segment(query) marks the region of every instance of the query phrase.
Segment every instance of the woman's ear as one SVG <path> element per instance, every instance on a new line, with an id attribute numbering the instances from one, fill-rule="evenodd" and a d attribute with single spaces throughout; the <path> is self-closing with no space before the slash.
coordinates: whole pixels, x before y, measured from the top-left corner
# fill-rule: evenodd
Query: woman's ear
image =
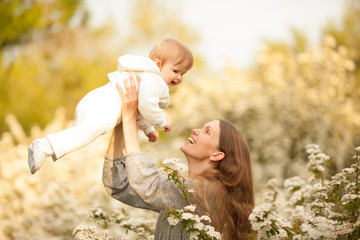
<path id="1" fill-rule="evenodd" d="M 153 60 L 155 63 L 159 68 L 160 70 L 161 68 L 161 60 L 157 58 Z"/>
<path id="2" fill-rule="evenodd" d="M 218 152 L 213 154 L 210 156 L 210 161 L 219 161 L 223 159 L 224 159 L 225 155 L 226 154 L 222 152 Z"/>

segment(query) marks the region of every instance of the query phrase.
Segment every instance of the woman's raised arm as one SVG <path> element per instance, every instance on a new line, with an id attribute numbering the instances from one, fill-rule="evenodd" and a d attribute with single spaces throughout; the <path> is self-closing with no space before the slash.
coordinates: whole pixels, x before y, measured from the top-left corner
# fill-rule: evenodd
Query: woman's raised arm
<path id="1" fill-rule="evenodd" d="M 109 159 L 105 159 L 103 178 L 104 185 L 108 192 L 112 197 L 132 206 L 150 209 L 157 211 L 165 210 L 166 206 L 180 208 L 184 207 L 186 203 L 181 192 L 174 183 L 173 181 L 168 181 L 167 176 L 160 173 L 156 165 L 141 152 L 140 146 L 137 133 L 136 117 L 139 112 L 137 108 L 138 98 L 138 91 L 136 87 L 134 78 L 130 76 L 129 83 L 125 80 L 124 85 L 125 93 L 121 87 L 117 85 L 118 90 L 122 100 L 122 129 L 123 133 L 121 138 L 117 141 L 118 132 L 115 130 L 109 147 L 108 154 L 114 154 L 116 157 L 117 148 L 122 139 L 125 146 L 125 153 L 122 158 L 115 160 Z M 137 79 L 139 85 L 140 79 Z"/>
<path id="2" fill-rule="evenodd" d="M 130 86 L 128 81 L 124 81 L 125 93 L 123 90 L 118 84 L 116 86 L 122 100 L 122 106 L 121 113 L 122 119 L 123 131 L 125 146 L 125 153 L 134 152 L 139 152 L 141 151 L 139 142 L 137 132 L 136 118 L 139 113 L 138 108 L 138 90 L 136 86 L 134 78 L 131 75 L 129 78 Z M 136 76 L 137 86 L 140 86 L 140 78 Z"/>
<path id="3" fill-rule="evenodd" d="M 123 131 L 122 124 L 120 123 L 114 128 L 110 142 L 107 150 L 106 155 L 108 158 L 115 159 L 119 158 L 123 155 L 124 141 Z"/>

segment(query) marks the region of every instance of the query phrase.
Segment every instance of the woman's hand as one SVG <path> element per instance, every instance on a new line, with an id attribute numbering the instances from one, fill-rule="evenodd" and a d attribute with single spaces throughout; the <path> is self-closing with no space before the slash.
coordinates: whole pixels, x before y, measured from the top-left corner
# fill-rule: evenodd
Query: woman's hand
<path id="1" fill-rule="evenodd" d="M 124 83 L 125 93 L 123 90 L 117 83 L 116 86 L 122 100 L 122 104 L 121 113 L 122 119 L 123 131 L 125 146 L 125 153 L 134 152 L 139 152 L 141 151 L 139 142 L 137 132 L 136 118 L 139 113 L 138 108 L 138 90 L 136 86 L 134 78 L 131 75 L 128 82 L 125 78 Z M 140 78 L 136 76 L 137 86 L 140 86 Z M 130 86 L 129 84 L 130 81 Z"/>
<path id="2" fill-rule="evenodd" d="M 136 87 L 135 81 L 133 77 L 134 76 L 129 76 L 129 81 L 125 80 L 124 79 L 124 83 L 125 93 L 123 90 L 119 85 L 117 82 L 116 86 L 122 100 L 122 106 L 121 113 L 123 122 L 124 121 L 133 119 L 137 117 L 139 113 L 138 108 L 138 90 Z M 140 78 L 136 75 L 137 86 L 140 86 Z M 130 85 L 129 84 L 130 81 Z"/>

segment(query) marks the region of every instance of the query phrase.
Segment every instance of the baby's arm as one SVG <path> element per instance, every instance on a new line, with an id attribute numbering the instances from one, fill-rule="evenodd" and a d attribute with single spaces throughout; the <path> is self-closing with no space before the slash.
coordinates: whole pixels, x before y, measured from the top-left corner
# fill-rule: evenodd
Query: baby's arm
<path id="1" fill-rule="evenodd" d="M 143 118 L 141 114 L 139 114 L 136 121 L 137 125 L 144 133 L 148 138 L 148 139 L 150 142 L 154 142 L 157 141 L 158 137 L 159 137 L 159 133 L 157 132 L 153 126 L 152 126 L 144 119 Z"/>
<path id="2" fill-rule="evenodd" d="M 156 130 L 151 132 L 147 135 L 149 142 L 156 142 L 158 140 L 159 134 Z"/>
<path id="3" fill-rule="evenodd" d="M 168 121 L 164 112 L 162 108 L 168 107 L 170 100 L 169 93 L 167 85 L 164 82 L 161 77 L 154 74 L 144 73 L 141 84 L 140 83 L 138 109 L 143 117 L 150 125 L 155 126 L 161 128 L 167 127 L 170 125 L 167 125 Z"/>
<path id="4" fill-rule="evenodd" d="M 164 127 L 165 132 L 169 132 L 172 128 L 172 125 L 170 120 L 168 119 L 167 118 L 167 122 L 165 126 Z"/>

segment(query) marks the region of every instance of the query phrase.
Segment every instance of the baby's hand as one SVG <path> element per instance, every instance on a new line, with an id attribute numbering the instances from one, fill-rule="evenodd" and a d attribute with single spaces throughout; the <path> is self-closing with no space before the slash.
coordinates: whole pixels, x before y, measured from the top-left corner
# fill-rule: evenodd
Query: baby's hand
<path id="1" fill-rule="evenodd" d="M 165 132 L 169 132 L 172 128 L 172 125 L 169 119 L 167 119 L 167 122 L 165 126 L 164 125 L 164 130 Z"/>
<path id="2" fill-rule="evenodd" d="M 151 132 L 147 135 L 149 142 L 156 142 L 158 140 L 159 134 L 157 131 L 153 131 Z"/>

